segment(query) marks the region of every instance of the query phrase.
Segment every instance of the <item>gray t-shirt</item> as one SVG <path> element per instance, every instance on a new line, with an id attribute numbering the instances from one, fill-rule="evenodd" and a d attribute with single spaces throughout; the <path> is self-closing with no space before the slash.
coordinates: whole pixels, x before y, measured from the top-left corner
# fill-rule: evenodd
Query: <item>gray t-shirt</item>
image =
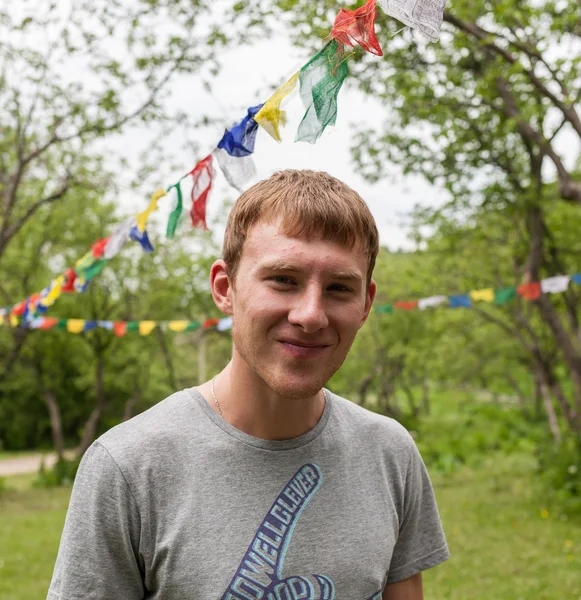
<path id="1" fill-rule="evenodd" d="M 385 584 L 402 580 L 445 561 L 449 555 L 429 478 L 411 435 L 396 421 L 370 412 L 329 392 L 323 415 L 315 428 L 300 437 L 283 441 L 267 441 L 243 433 L 220 418 L 197 391 L 184 389 L 135 418 L 108 431 L 86 452 L 76 477 L 48 600 L 134 600 L 146 598 L 165 600 L 379 600 Z"/>

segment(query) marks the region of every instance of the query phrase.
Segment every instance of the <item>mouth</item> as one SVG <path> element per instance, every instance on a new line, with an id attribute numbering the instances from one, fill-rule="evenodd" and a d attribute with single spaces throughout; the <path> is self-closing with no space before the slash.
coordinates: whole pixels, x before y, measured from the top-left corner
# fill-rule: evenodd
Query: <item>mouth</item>
<path id="1" fill-rule="evenodd" d="M 328 344 L 316 343 L 308 343 L 300 341 L 284 339 L 278 340 L 285 352 L 296 358 L 313 358 L 322 354 L 329 346 Z"/>

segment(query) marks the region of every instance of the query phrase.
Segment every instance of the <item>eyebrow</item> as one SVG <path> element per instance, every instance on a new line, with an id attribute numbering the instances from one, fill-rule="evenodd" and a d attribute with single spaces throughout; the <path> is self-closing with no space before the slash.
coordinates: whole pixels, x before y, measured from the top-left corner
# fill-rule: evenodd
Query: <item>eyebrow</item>
<path id="1" fill-rule="evenodd" d="M 271 271 L 293 273 L 298 273 L 301 269 L 295 265 L 284 261 L 277 260 L 277 261 L 268 262 L 260 266 L 260 271 Z M 363 279 L 361 273 L 356 270 L 346 269 L 348 270 L 336 271 L 331 271 L 329 274 L 331 279 L 334 279 L 344 281 L 360 281 Z"/>

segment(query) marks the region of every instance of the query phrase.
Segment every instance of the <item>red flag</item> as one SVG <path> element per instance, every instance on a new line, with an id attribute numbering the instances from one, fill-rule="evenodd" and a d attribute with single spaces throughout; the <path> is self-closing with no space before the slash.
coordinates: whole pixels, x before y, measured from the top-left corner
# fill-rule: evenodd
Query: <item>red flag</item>
<path id="1" fill-rule="evenodd" d="M 18 316 L 22 316 L 25 310 L 28 299 L 26 299 L 22 301 L 13 306 L 10 312 L 10 314 Z"/>
<path id="2" fill-rule="evenodd" d="M 115 321 L 113 325 L 113 330 L 116 336 L 118 337 L 122 337 L 126 334 L 127 328 L 127 322 L 119 322 Z"/>
<path id="3" fill-rule="evenodd" d="M 540 282 L 532 282 L 534 283 L 523 284 L 517 287 L 517 293 L 524 298 L 528 300 L 535 300 L 539 298 L 541 294 L 541 286 Z"/>
<path id="4" fill-rule="evenodd" d="M 42 324 L 40 325 L 39 329 L 44 330 L 50 329 L 58 324 L 59 319 L 55 318 L 47 317 L 45 317 Z"/>
<path id="5" fill-rule="evenodd" d="M 207 329 L 218 324 L 220 320 L 219 318 L 210 318 L 203 322 L 202 327 L 203 329 Z"/>
<path id="6" fill-rule="evenodd" d="M 92 253 L 93 257 L 97 258 L 101 257 L 104 253 L 104 251 L 105 247 L 109 240 L 109 237 L 99 240 L 93 244 L 92 249 Z"/>
<path id="7" fill-rule="evenodd" d="M 336 18 L 332 29 L 331 36 L 339 41 L 346 46 L 353 47 L 358 44 L 368 52 L 378 56 L 383 56 L 382 50 L 374 30 L 376 13 L 376 7 L 375 0 L 368 0 L 364 5 L 353 11 L 345 9 L 341 9 Z"/>
<path id="8" fill-rule="evenodd" d="M 394 303 L 394 307 L 403 310 L 411 310 L 415 309 L 418 305 L 418 301 L 400 301 Z"/>
<path id="9" fill-rule="evenodd" d="M 61 289 L 61 293 L 71 293 L 75 291 L 74 284 L 76 277 L 76 273 L 73 268 L 69 268 L 65 274 L 65 281 Z"/>
<path id="10" fill-rule="evenodd" d="M 210 192 L 215 174 L 212 165 L 212 153 L 199 162 L 189 174 L 193 176 L 193 185 L 191 194 L 192 202 L 192 207 L 190 213 L 193 227 L 201 226 L 205 230 L 207 229 L 206 222 L 206 207 L 208 196 Z"/>

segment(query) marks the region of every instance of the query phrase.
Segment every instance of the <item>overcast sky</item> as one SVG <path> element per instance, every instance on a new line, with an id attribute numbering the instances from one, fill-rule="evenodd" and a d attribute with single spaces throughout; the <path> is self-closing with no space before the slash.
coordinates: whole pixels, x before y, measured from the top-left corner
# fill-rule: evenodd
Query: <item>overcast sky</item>
<path id="1" fill-rule="evenodd" d="M 290 122 L 282 133 L 283 143 L 277 143 L 263 130 L 259 129 L 254 156 L 257 172 L 256 180 L 267 178 L 278 169 L 303 168 L 326 171 L 342 180 L 358 191 L 368 203 L 377 221 L 382 243 L 392 249 L 411 249 L 401 217 L 417 203 L 436 205 L 444 200 L 445 192 L 430 185 L 419 177 L 400 177 L 395 181 L 384 181 L 373 186 L 359 176 L 350 158 L 350 140 L 355 122 L 371 125 L 380 125 L 384 110 L 379 103 L 361 93 L 352 86 L 345 85 L 340 93 L 337 126 L 328 128 L 315 145 L 293 142 L 296 130 L 304 111 L 299 95 L 295 92 L 286 107 Z M 200 78 L 193 76 L 176 78 L 172 84 L 170 103 L 199 116 L 206 114 L 219 117 L 221 124 L 196 132 L 196 140 L 203 149 L 197 159 L 202 158 L 216 146 L 224 129 L 244 116 L 248 107 L 265 101 L 270 94 L 270 87 L 282 84 L 308 60 L 309 54 L 304 50 L 295 48 L 284 38 L 280 37 L 223 53 L 221 60 L 223 68 L 219 76 L 212 81 L 212 93 L 205 92 Z M 111 149 L 134 158 L 148 146 L 148 130 L 135 128 L 117 139 Z M 233 200 L 238 194 L 228 186 L 220 172 L 208 206 L 210 219 L 215 215 L 225 197 Z M 177 132 L 164 142 L 168 150 L 177 148 L 184 138 Z M 175 175 L 175 179 L 192 168 L 196 160 L 185 154 L 183 166 Z M 171 208 L 171 202 L 163 201 L 157 220 L 160 225 L 165 222 L 165 216 Z M 125 206 L 137 206 L 129 191 L 125 191 L 122 201 Z M 164 187 L 174 180 L 158 182 Z M 220 238 L 221 230 L 217 226 L 216 235 Z M 383 60 L 371 56 L 370 60 Z M 141 205 L 147 201 L 139 198 Z"/>

